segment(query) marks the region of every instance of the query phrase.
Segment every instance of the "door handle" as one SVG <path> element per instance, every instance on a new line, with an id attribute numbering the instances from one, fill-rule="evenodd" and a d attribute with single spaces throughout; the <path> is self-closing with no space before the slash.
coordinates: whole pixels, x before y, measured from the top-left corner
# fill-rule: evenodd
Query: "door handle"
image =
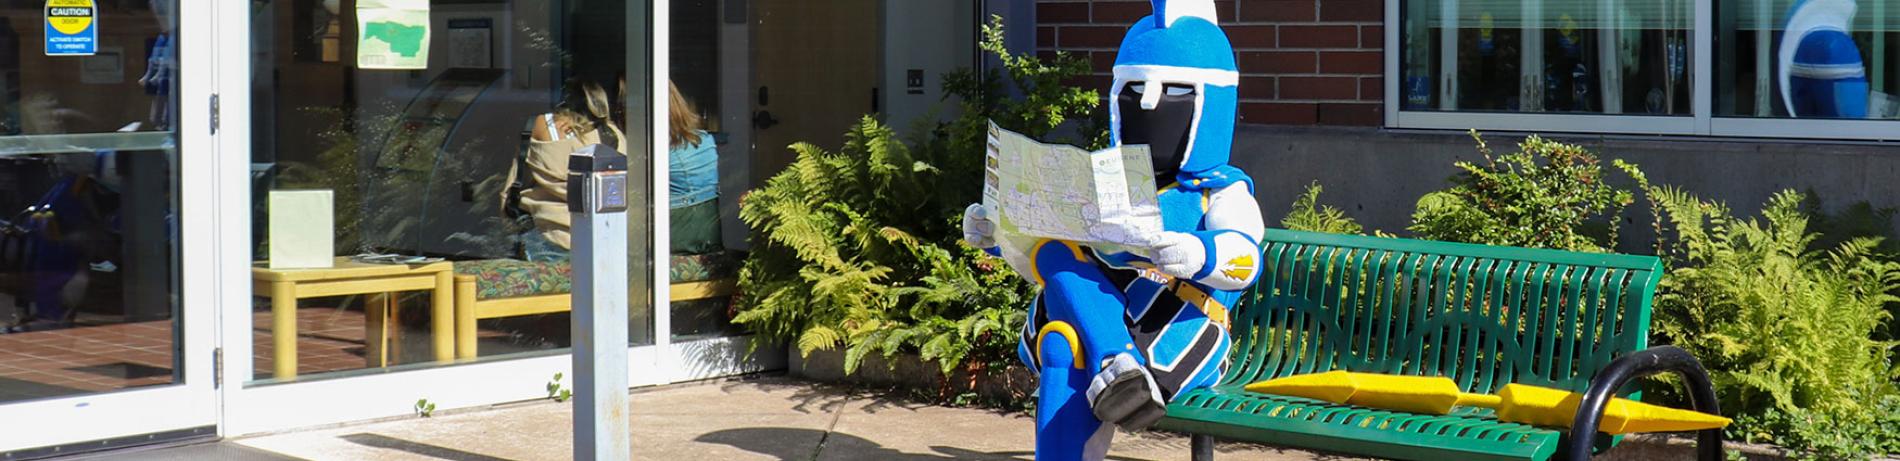
<path id="1" fill-rule="evenodd" d="M 770 128 L 780 123 L 769 111 L 761 110 L 756 112 L 752 119 L 754 127 L 761 130 Z"/>

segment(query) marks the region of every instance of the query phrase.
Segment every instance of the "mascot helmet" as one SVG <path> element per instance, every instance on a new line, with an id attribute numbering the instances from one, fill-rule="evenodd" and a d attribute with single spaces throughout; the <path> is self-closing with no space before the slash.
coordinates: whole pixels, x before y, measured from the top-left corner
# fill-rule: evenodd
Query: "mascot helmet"
<path id="1" fill-rule="evenodd" d="M 1136 22 L 1125 35 L 1114 65 L 1110 109 L 1113 144 L 1148 144 L 1153 150 L 1157 177 L 1164 178 L 1181 175 L 1191 176 L 1228 164 L 1237 105 L 1238 72 L 1230 42 L 1218 25 L 1213 0 L 1152 0 L 1153 14 Z"/>

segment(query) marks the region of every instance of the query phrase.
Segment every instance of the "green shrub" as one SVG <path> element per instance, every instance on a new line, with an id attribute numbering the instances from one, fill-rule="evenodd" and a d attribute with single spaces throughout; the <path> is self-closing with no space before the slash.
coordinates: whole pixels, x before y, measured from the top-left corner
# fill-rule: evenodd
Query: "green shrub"
<path id="1" fill-rule="evenodd" d="M 848 131 L 846 145 L 833 152 L 805 143 L 794 145 L 796 161 L 742 201 L 740 217 L 752 228 L 754 247 L 739 277 L 743 300 L 734 321 L 747 326 L 767 340 L 792 341 L 802 354 L 844 346 L 846 373 L 854 372 L 866 354 L 918 353 L 923 359 L 937 362 L 946 374 L 960 368 L 996 371 L 1014 362 L 1017 334 L 1034 289 L 999 260 L 961 243 L 960 219 L 964 207 L 980 198 L 983 144 L 988 120 L 1031 136 L 1046 136 L 1067 121 L 1084 120 L 1100 101 L 1093 91 L 1064 86 L 1061 82 L 1089 73 L 1088 61 L 1061 53 L 1052 61 L 1010 54 L 1003 48 L 1000 18 L 984 29 L 983 49 L 1001 57 L 1008 80 L 1025 93 L 1021 99 L 1010 99 L 1003 90 L 1005 73 L 961 71 L 945 76 L 945 93 L 959 99 L 959 116 L 949 123 L 922 126 L 919 137 L 906 143 L 872 117 L 866 117 Z M 1083 130 L 1084 140 L 1105 139 L 1101 134 Z"/>
<path id="2" fill-rule="evenodd" d="M 1555 142 L 1532 135 L 1519 144 L 1519 152 L 1495 155 L 1475 129 L 1471 134 L 1483 159 L 1483 163 L 1459 162 L 1455 164 L 1462 172 L 1450 179 L 1454 187 L 1419 198 L 1410 231 L 1422 239 L 1605 253 L 1614 247 L 1618 229 L 1616 217 L 1633 201 L 1633 192 L 1607 184 L 1600 158 L 1580 146 Z M 1635 165 L 1616 160 L 1612 165 L 1641 182 L 1642 175 Z M 1593 220 L 1607 224 L 1593 226 Z"/>
<path id="3" fill-rule="evenodd" d="M 1893 415 L 1900 407 L 1896 384 L 1900 371 L 1891 359 L 1896 344 L 1874 339 L 1889 317 L 1886 306 L 1900 289 L 1900 264 L 1876 251 L 1882 241 L 1868 237 L 1850 238 L 1824 251 L 1815 249 L 1816 234 L 1809 232 L 1809 217 L 1801 211 L 1802 195 L 1789 190 L 1776 195 L 1764 206 L 1762 220 L 1733 218 L 1726 206 L 1706 202 L 1675 189 L 1653 188 L 1650 193 L 1673 228 L 1675 241 L 1662 246 L 1672 268 L 1659 287 L 1654 326 L 1659 339 L 1675 344 L 1696 355 L 1709 370 L 1725 413 L 1738 418 L 1731 431 L 1738 438 L 1782 444 L 1828 459 L 1865 459 L 1868 453 L 1900 451 L 1900 426 Z"/>

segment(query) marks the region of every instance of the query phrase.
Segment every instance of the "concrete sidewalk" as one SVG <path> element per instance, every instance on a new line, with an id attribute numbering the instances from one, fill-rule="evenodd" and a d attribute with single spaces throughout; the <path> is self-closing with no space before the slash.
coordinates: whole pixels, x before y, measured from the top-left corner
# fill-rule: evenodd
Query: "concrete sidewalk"
<path id="1" fill-rule="evenodd" d="M 635 459 L 662 460 L 1031 460 L 1033 421 L 1025 414 L 933 406 L 892 400 L 843 388 L 778 378 L 759 378 L 636 390 L 633 397 Z M 216 459 L 284 459 L 279 457 L 324 460 L 565 460 L 571 456 L 571 404 L 548 402 L 511 405 L 487 410 L 231 440 L 212 447 L 184 447 L 170 450 L 224 450 L 239 457 L 212 456 Z M 1158 432 L 1117 435 L 1110 460 L 1188 460 L 1188 439 Z M 1304 460 L 1344 458 L 1223 443 L 1221 458 L 1253 460 Z M 119 454 L 127 459 L 205 459 L 206 451 L 192 453 L 159 451 Z"/>

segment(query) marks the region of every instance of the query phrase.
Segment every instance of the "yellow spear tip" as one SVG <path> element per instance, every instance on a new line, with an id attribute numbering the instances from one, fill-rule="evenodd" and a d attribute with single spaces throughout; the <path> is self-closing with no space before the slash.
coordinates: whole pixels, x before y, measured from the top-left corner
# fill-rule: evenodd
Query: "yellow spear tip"
<path id="1" fill-rule="evenodd" d="M 1623 399 L 1614 399 L 1606 409 L 1601 431 L 1615 435 L 1643 432 L 1680 432 L 1724 428 L 1733 421 L 1729 418 L 1695 411 L 1666 407 Z"/>
<path id="2" fill-rule="evenodd" d="M 1298 375 L 1257 382 L 1244 386 L 1245 391 L 1307 398 L 1342 404 L 1355 393 L 1357 388 L 1351 375 L 1343 371 L 1331 371 L 1323 373 Z"/>

